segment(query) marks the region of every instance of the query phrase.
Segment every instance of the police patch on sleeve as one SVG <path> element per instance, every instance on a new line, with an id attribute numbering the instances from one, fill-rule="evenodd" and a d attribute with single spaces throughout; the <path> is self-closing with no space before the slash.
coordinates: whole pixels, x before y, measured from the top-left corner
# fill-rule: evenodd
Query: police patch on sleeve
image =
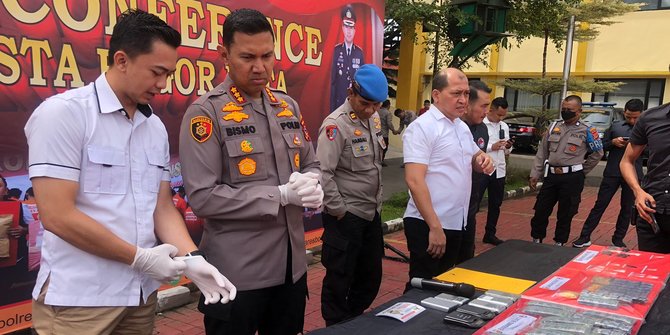
<path id="1" fill-rule="evenodd" d="M 328 125 L 326 128 L 326 132 L 327 138 L 331 141 L 332 141 L 336 138 L 338 130 L 338 129 L 336 125 Z"/>
<path id="2" fill-rule="evenodd" d="M 212 121 L 209 117 L 203 116 L 196 116 L 191 119 L 191 128 L 190 126 L 192 136 L 197 142 L 202 143 L 206 141 L 211 137 L 212 131 Z"/>
<path id="3" fill-rule="evenodd" d="M 596 128 L 590 127 L 587 132 L 587 139 L 586 139 L 590 150 L 595 152 L 596 151 L 604 150 L 603 149 L 603 145 Z"/>

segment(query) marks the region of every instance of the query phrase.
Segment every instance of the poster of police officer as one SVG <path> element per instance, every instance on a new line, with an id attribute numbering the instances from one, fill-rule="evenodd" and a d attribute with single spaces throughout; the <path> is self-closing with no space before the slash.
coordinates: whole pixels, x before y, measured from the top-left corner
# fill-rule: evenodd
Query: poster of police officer
<path id="1" fill-rule="evenodd" d="M 324 117 L 344 101 L 347 88 L 356 70 L 365 63 L 382 64 L 384 0 L 360 0 L 356 1 L 266 0 L 243 3 L 231 0 L 189 1 L 165 0 L 5 0 L 0 3 L 0 123 L 2 127 L 0 138 L 0 170 L 3 201 L 20 201 L 23 214 L 21 219 L 9 220 L 0 226 L 0 334 L 24 327 L 29 323 L 29 298 L 38 268 L 42 229 L 39 222 L 39 211 L 28 193 L 31 183 L 28 177 L 28 149 L 24 127 L 33 110 L 47 98 L 72 88 L 88 85 L 107 69 L 107 57 L 110 37 L 118 15 L 130 8 L 138 8 L 158 16 L 180 32 L 182 41 L 175 73 L 167 79 L 166 88 L 150 102 L 153 110 L 165 125 L 168 132 L 171 158 L 169 167 L 172 185 L 176 191 L 182 185 L 178 146 L 179 129 L 184 112 L 191 103 L 223 81 L 227 72 L 216 47 L 221 44 L 222 26 L 226 16 L 233 10 L 247 6 L 265 13 L 275 32 L 274 56 L 276 61 L 269 80 L 269 86 L 286 92 L 299 103 L 306 131 L 314 138 Z M 322 223 L 310 213 L 305 214 L 305 231 L 317 231 Z M 309 241 L 318 242 L 313 236 Z"/>

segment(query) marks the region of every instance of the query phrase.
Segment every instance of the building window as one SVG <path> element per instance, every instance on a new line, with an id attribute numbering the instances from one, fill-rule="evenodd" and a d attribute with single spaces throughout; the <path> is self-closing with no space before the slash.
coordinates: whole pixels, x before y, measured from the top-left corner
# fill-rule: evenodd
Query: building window
<path id="1" fill-rule="evenodd" d="M 663 103 L 663 96 L 665 80 L 663 79 L 609 79 L 605 81 L 622 82 L 624 83 L 616 92 L 604 93 L 592 94 L 591 101 L 598 102 L 615 102 L 617 103 L 616 107 L 623 108 L 628 100 L 635 98 L 640 99 L 644 102 L 646 108 L 650 108 L 658 106 Z"/>
<path id="2" fill-rule="evenodd" d="M 670 0 L 624 0 L 625 3 L 643 3 L 645 4 L 640 7 L 640 10 L 649 10 L 666 9 L 670 9 Z"/>
<path id="3" fill-rule="evenodd" d="M 522 111 L 530 109 L 540 109 L 542 105 L 542 96 L 529 92 L 512 89 L 505 87 L 504 96 L 510 105 L 510 111 Z M 548 109 L 553 109 L 558 110 L 560 99 L 560 92 L 549 95 L 548 98 Z"/>

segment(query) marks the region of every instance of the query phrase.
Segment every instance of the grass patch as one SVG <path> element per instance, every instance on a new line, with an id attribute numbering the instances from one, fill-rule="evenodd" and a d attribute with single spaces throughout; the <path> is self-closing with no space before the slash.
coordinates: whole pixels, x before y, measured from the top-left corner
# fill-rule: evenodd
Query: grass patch
<path id="1" fill-rule="evenodd" d="M 530 169 L 523 169 L 514 167 L 510 167 L 508 163 L 506 170 L 506 176 L 505 191 L 514 190 L 524 186 L 528 186 L 528 180 L 530 173 Z"/>
<path id="2" fill-rule="evenodd" d="M 403 217 L 409 198 L 409 193 L 406 191 L 402 192 L 398 192 L 392 195 L 388 200 L 384 201 L 382 205 L 381 218 L 382 222 L 394 219 Z"/>

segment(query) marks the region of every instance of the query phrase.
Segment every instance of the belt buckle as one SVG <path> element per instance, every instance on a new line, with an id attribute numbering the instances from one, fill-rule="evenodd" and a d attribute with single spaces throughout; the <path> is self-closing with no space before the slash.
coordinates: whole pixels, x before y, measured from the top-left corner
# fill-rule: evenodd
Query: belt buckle
<path id="1" fill-rule="evenodd" d="M 561 167 L 554 167 L 553 170 L 554 170 L 554 174 L 563 174 L 564 172 L 563 173 L 563 168 Z"/>

